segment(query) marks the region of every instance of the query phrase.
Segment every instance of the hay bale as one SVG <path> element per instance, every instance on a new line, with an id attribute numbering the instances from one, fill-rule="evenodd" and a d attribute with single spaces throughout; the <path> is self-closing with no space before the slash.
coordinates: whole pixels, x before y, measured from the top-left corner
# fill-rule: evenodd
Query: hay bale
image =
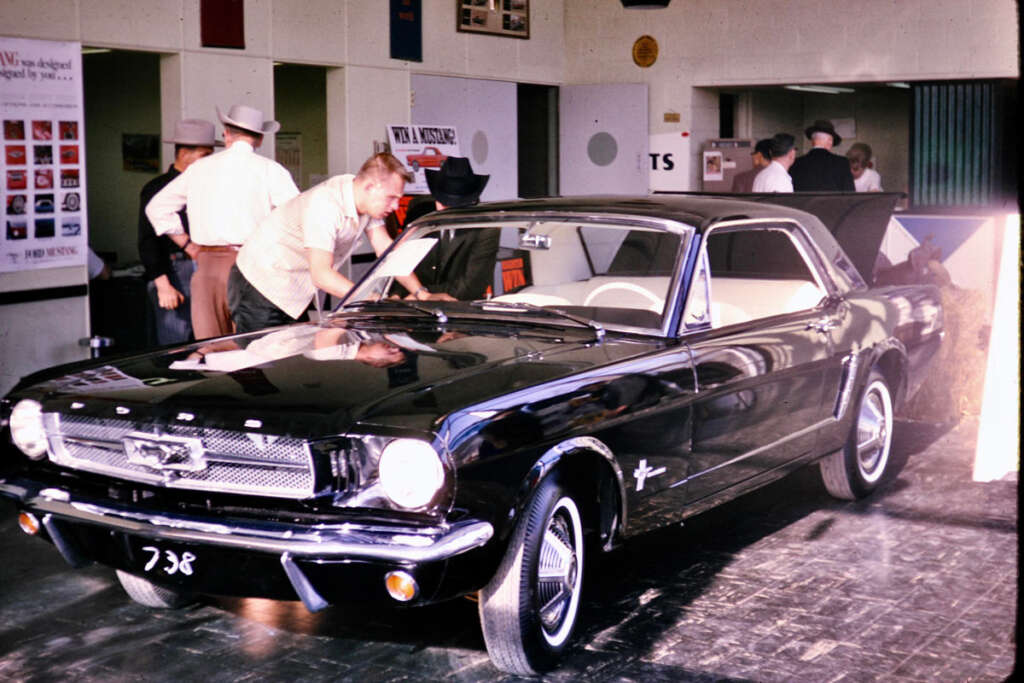
<path id="1" fill-rule="evenodd" d="M 908 418 L 935 423 L 957 421 L 967 415 L 980 415 L 986 368 L 988 336 L 991 328 L 990 295 L 976 290 L 967 290 L 948 286 L 941 289 L 946 335 L 942 346 L 927 370 L 928 374 L 917 394 L 906 403 L 901 414 Z"/>

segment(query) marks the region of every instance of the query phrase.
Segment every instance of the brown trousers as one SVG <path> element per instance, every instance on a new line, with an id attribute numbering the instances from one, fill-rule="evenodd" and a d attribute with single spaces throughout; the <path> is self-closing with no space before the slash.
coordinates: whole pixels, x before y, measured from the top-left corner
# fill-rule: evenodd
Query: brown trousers
<path id="1" fill-rule="evenodd" d="M 235 250 L 215 251 L 203 251 L 197 255 L 197 269 L 192 279 L 191 290 L 191 311 L 193 331 L 196 340 L 232 334 L 235 329 L 227 302 L 227 284 L 229 272 L 235 261 L 237 254 Z"/>

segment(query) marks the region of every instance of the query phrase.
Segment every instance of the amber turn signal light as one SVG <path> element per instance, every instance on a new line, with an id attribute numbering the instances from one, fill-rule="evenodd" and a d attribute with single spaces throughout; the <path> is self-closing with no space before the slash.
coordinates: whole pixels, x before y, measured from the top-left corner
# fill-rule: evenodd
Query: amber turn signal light
<path id="1" fill-rule="evenodd" d="M 402 571 L 392 571 L 385 575 L 385 582 L 386 588 L 390 596 L 394 599 L 401 602 L 407 602 L 415 598 L 418 593 L 418 586 L 414 578 L 406 572 Z"/>
<path id="2" fill-rule="evenodd" d="M 33 514 L 26 512 L 21 512 L 18 517 L 19 526 L 26 534 L 35 535 L 40 531 L 40 522 Z"/>

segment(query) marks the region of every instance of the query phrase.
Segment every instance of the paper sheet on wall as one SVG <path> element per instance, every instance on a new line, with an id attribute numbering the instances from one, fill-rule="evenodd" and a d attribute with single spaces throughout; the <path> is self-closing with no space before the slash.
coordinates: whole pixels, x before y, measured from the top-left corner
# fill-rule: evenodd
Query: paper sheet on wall
<path id="1" fill-rule="evenodd" d="M 4 228 L 0 238 L 0 272 L 87 264 L 87 245 L 84 130 L 84 111 L 82 89 L 81 44 L 76 42 L 60 42 L 0 37 L 0 117 L 3 123 L 2 137 L 3 153 L 0 157 L 0 204 L 4 211 Z"/>

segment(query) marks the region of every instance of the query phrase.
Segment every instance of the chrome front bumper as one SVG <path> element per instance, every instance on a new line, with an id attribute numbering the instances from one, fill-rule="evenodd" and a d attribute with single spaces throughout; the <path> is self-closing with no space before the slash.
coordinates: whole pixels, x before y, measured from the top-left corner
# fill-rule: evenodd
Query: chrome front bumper
<path id="1" fill-rule="evenodd" d="M 486 521 L 469 520 L 449 525 L 423 528 L 380 526 L 353 523 L 310 525 L 233 521 L 225 523 L 203 520 L 183 515 L 148 513 L 79 498 L 62 489 L 50 488 L 35 490 L 11 481 L 0 482 L 0 494 L 12 498 L 28 511 L 39 514 L 56 547 L 70 564 L 77 566 L 84 562 L 75 549 L 63 540 L 57 522 L 89 525 L 144 538 L 173 542 L 203 544 L 276 555 L 296 592 L 312 612 L 329 604 L 315 592 L 295 560 L 310 559 L 333 560 L 354 559 L 401 564 L 425 564 L 444 560 L 484 545 L 494 534 L 492 525 Z"/>
<path id="2" fill-rule="evenodd" d="M 171 541 L 201 543 L 271 553 L 287 553 L 296 558 L 313 557 L 328 559 L 350 558 L 407 563 L 422 563 L 443 560 L 483 545 L 493 536 L 493 527 L 489 522 L 470 520 L 450 525 L 426 528 L 378 526 L 350 523 L 334 525 L 300 525 L 265 523 L 221 523 L 199 520 L 181 515 L 145 513 L 77 499 L 64 490 L 49 488 L 34 493 L 23 487 L 9 483 L 0 483 L 0 494 L 6 494 L 32 510 L 68 521 L 95 525 L 138 536 Z"/>

